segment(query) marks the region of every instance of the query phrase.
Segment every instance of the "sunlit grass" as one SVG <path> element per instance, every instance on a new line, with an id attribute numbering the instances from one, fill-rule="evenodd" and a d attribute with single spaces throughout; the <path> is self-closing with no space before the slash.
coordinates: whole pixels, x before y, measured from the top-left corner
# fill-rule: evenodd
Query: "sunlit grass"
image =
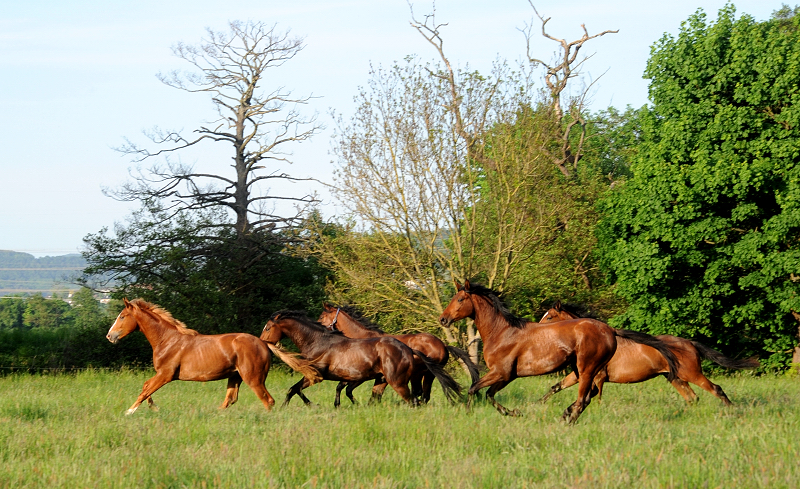
<path id="1" fill-rule="evenodd" d="M 153 395 L 161 409 L 156 413 L 143 406 L 131 417 L 123 414 L 138 395 L 147 372 L 97 372 L 50 376 L 16 375 L 0 378 L 0 485 L 6 487 L 366 487 L 719 487 L 793 487 L 800 483 L 797 435 L 800 431 L 800 391 L 797 379 L 737 376 L 716 378 L 736 405 L 725 409 L 715 397 L 697 389 L 701 402 L 691 407 L 662 379 L 630 386 L 606 384 L 603 403 L 592 403 L 574 426 L 565 426 L 558 418 L 577 393 L 573 388 L 558 394 L 545 406 L 535 402 L 556 379 L 552 377 L 518 379 L 496 396 L 506 407 L 523 409 L 524 418 L 503 418 L 488 404 L 478 403 L 472 411 L 447 405 L 438 386 L 431 404 L 416 410 L 408 407 L 389 389 L 380 405 L 368 405 L 369 389 L 366 385 L 355 392 L 362 403 L 353 407 L 346 399 L 338 411 L 332 407 L 335 383 L 326 382 L 305 391 L 316 405 L 308 409 L 296 397 L 288 408 L 279 407 L 286 391 L 300 377 L 273 370 L 266 385 L 279 404 L 268 413 L 247 386 L 242 386 L 239 402 L 224 412 L 217 409 L 224 396 L 225 383 L 172 382 Z"/>

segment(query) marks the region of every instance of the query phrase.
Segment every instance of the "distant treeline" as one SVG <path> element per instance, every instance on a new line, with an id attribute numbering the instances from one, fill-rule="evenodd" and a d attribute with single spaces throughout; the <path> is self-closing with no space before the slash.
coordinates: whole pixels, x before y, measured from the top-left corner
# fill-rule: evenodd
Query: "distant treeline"
<path id="1" fill-rule="evenodd" d="M 71 283 L 73 277 L 79 274 L 86 265 L 85 259 L 80 254 L 74 254 L 59 256 L 49 256 L 37 258 L 27 253 L 0 250 L 0 296 L 12 293 L 36 291 L 47 292 L 66 289 L 77 289 Z"/>
<path id="2" fill-rule="evenodd" d="M 137 334 L 117 345 L 110 344 L 104 337 L 121 306 L 114 302 L 107 305 L 99 303 L 90 289 L 83 288 L 73 295 L 72 305 L 61 299 L 46 299 L 40 293 L 27 297 L 0 297 L 0 374 L 16 371 L 31 371 L 66 370 L 90 367 L 112 367 L 146 365 L 152 362 L 152 350 L 143 335 Z"/>

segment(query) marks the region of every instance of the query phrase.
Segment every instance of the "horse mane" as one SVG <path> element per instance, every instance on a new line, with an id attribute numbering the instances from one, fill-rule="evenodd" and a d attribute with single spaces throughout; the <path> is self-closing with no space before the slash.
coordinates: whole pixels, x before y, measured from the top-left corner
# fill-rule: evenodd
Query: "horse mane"
<path id="1" fill-rule="evenodd" d="M 199 334 L 197 331 L 189 328 L 182 322 L 174 318 L 171 313 L 159 306 L 148 302 L 140 298 L 129 301 L 134 305 L 138 307 L 143 311 L 151 315 L 173 327 L 181 334 L 185 335 L 194 336 Z"/>
<path id="2" fill-rule="evenodd" d="M 498 313 L 508 322 L 510 326 L 517 328 L 523 328 L 530 321 L 524 318 L 519 317 L 513 314 L 507 307 L 501 298 L 499 293 L 481 285 L 470 283 L 469 288 L 467 291 L 470 294 L 477 295 L 488 299 Z"/>
<path id="3" fill-rule="evenodd" d="M 337 307 L 340 311 L 345 313 L 349 315 L 352 319 L 356 321 L 366 328 L 377 333 L 386 334 L 386 332 L 382 329 L 370 319 L 363 315 L 364 314 L 354 306 L 345 304 Z"/>
<path id="4" fill-rule="evenodd" d="M 587 306 L 582 304 L 572 303 L 568 303 L 560 302 L 560 308 L 565 311 L 579 318 L 585 318 L 598 319 L 598 318 L 591 306 Z M 558 301 L 551 306 L 554 307 L 559 303 Z"/>
<path id="5" fill-rule="evenodd" d="M 270 316 L 269 320 L 274 321 L 281 319 L 293 319 L 314 330 L 327 334 L 333 334 L 330 330 L 318 322 L 308 317 L 306 311 L 294 310 L 281 310 L 274 313 Z M 338 332 L 336 333 L 340 334 L 342 333 Z"/>

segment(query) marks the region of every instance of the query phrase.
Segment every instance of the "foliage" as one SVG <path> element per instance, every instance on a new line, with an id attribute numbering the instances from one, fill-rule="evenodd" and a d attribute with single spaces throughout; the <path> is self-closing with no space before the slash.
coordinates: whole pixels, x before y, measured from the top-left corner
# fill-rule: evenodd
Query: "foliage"
<path id="1" fill-rule="evenodd" d="M 632 168 L 633 177 L 609 196 L 602 207 L 605 216 L 599 227 L 600 256 L 620 295 L 630 302 L 630 308 L 612 323 L 618 326 L 701 339 L 731 353 L 765 352 L 772 367 L 784 363 L 798 333 L 790 311 L 800 311 L 800 241 L 800 154 L 797 143 L 800 137 L 800 52 L 798 16 L 759 23 L 745 14 L 736 20 L 733 6 L 724 7 L 715 22 L 709 22 L 701 10 L 683 23 L 677 39 L 667 34 L 654 46 L 645 75 L 651 79 L 650 97 L 654 107 L 642 116 L 643 140 Z"/>
<path id="2" fill-rule="evenodd" d="M 87 284 L 101 274 L 111 277 L 115 285 L 112 296 L 119 299 L 140 297 L 164 307 L 176 317 L 202 333 L 243 332 L 258 334 L 269 316 L 277 310 L 285 308 L 319 310 L 327 271 L 318 266 L 315 259 L 296 257 L 284 250 L 284 243 L 290 238 L 266 232 L 237 236 L 227 228 L 214 226 L 215 220 L 225 217 L 210 212 L 177 216 L 168 222 L 161 219 L 157 207 L 149 212 L 139 211 L 129 219 L 127 226 L 117 225 L 113 237 L 104 232 L 87 236 L 87 266 L 83 279 Z"/>

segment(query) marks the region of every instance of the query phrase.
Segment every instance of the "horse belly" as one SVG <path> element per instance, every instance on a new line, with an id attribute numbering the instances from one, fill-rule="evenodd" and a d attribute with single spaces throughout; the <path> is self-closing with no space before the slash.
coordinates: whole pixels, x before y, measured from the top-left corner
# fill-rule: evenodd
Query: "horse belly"
<path id="1" fill-rule="evenodd" d="M 179 367 L 178 380 L 207 381 L 218 380 L 228 378 L 236 372 L 236 368 L 232 353 L 222 351 L 217 345 L 203 345 L 187 353 L 183 358 Z"/>
<path id="2" fill-rule="evenodd" d="M 620 342 L 617 350 L 607 366 L 609 381 L 615 383 L 636 383 L 649 380 L 667 371 L 666 362 L 661 354 L 653 348 L 645 345 L 636 344 L 632 346 L 625 346 Z"/>
<path id="3" fill-rule="evenodd" d="M 559 370 L 564 367 L 568 360 L 570 352 L 559 348 L 546 353 L 529 350 L 522 352 L 518 357 L 516 364 L 516 372 L 518 377 L 523 377 L 541 375 L 553 372 Z"/>

